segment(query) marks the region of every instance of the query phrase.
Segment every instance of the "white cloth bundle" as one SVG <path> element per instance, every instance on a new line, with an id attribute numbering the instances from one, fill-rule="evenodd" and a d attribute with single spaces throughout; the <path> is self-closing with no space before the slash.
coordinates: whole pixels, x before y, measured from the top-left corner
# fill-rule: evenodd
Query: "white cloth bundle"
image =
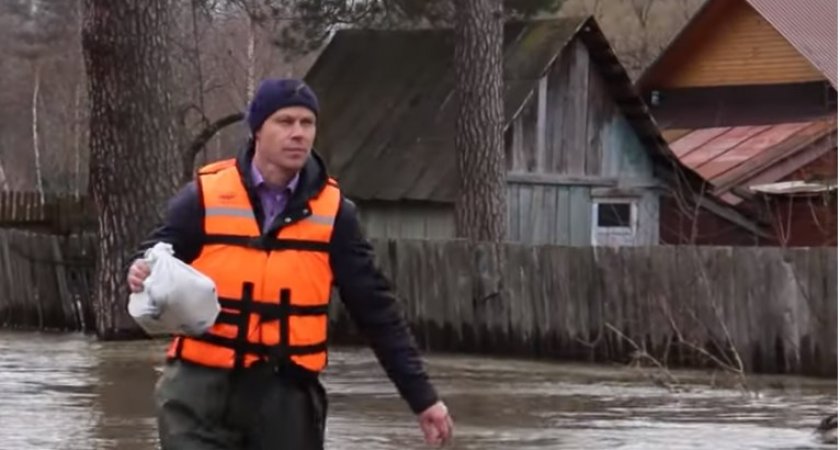
<path id="1" fill-rule="evenodd" d="M 199 335 L 205 332 L 213 325 L 220 310 L 216 288 L 212 280 L 189 265 L 175 258 L 172 246 L 167 243 L 159 242 L 145 253 L 144 258 L 152 273 L 144 280 L 142 292 L 130 294 L 128 306 L 129 315 L 151 336 L 172 334 Z"/>

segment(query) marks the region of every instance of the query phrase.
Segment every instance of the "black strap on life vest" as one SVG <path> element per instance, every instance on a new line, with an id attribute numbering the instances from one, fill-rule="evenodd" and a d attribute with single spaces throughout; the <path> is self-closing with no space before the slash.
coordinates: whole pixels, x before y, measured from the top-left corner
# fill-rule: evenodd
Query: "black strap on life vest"
<path id="1" fill-rule="evenodd" d="M 230 245 L 250 248 L 264 251 L 289 250 L 297 250 L 319 252 L 329 252 L 329 242 L 324 242 L 307 240 L 287 239 L 279 239 L 273 236 L 269 236 L 265 235 L 257 237 L 219 234 L 209 234 L 205 236 L 205 244 L 211 244 Z"/>
<path id="2" fill-rule="evenodd" d="M 326 316 L 328 312 L 328 305 L 304 306 L 291 304 L 291 289 L 281 289 L 278 303 L 270 303 L 260 302 L 253 299 L 254 283 L 243 283 L 242 299 L 235 299 L 220 297 L 219 302 L 222 309 L 215 322 L 237 326 L 237 338 L 229 338 L 208 333 L 192 338 L 198 340 L 233 349 L 235 353 L 235 369 L 243 368 L 245 354 L 256 354 L 279 366 L 290 362 L 290 356 L 322 353 L 327 351 L 327 340 L 311 345 L 290 345 L 290 316 Z M 280 329 L 280 339 L 277 345 L 269 345 L 247 341 L 250 315 L 257 314 L 261 323 L 264 322 L 278 320 Z"/>

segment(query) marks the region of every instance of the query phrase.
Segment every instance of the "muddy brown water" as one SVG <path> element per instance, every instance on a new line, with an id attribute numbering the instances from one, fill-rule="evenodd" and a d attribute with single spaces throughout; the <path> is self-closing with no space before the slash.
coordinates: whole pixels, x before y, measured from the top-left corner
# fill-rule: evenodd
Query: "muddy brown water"
<path id="1" fill-rule="evenodd" d="M 676 372 L 685 379 L 683 392 L 669 392 L 627 368 L 527 361 L 458 355 L 427 355 L 427 366 L 456 420 L 456 437 L 451 449 L 785 449 L 834 448 L 820 444 L 813 431 L 822 416 L 837 409 L 836 381 L 791 377 L 752 377 L 750 383 L 763 386 L 749 395 L 737 389 L 708 388 L 709 374 Z M 0 449 L 103 449 L 142 450 L 157 448 L 151 393 L 160 369 L 164 343 L 157 341 L 102 343 L 86 336 L 27 332 L 0 332 Z M 420 433 L 412 416 L 367 348 L 335 348 L 331 354 L 331 364 L 323 379 L 331 400 L 327 427 L 327 449 L 424 449 Z"/>

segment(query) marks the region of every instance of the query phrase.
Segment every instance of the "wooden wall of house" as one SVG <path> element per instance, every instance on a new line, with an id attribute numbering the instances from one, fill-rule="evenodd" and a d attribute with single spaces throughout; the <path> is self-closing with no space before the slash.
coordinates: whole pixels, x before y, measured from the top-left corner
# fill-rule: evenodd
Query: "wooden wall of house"
<path id="1" fill-rule="evenodd" d="M 758 198 L 756 202 L 758 208 L 764 211 L 769 218 L 770 224 L 777 242 L 773 244 L 785 247 L 837 247 L 838 216 L 836 191 L 829 192 L 795 196 L 785 195 L 769 195 Z"/>
<path id="2" fill-rule="evenodd" d="M 637 245 L 658 243 L 659 201 L 650 156 L 616 105 L 603 80 L 591 63 L 586 47 L 580 41 L 574 41 L 567 46 L 527 101 L 518 117 L 509 127 L 506 136 L 506 158 L 511 177 L 509 185 L 509 231 L 512 240 L 531 244 L 592 245 L 592 207 L 594 200 L 606 198 L 636 199 L 638 211 Z"/>
<path id="3" fill-rule="evenodd" d="M 577 176 L 612 177 L 652 179 L 652 169 L 647 153 L 608 92 L 607 87 L 595 68 L 591 66 L 587 49 L 577 39 L 566 47 L 526 102 L 520 114 L 507 130 L 506 143 L 506 156 L 508 168 L 512 173 L 532 173 Z"/>
<path id="4" fill-rule="evenodd" d="M 728 9 L 721 15 L 711 14 L 674 45 L 668 58 L 657 72 L 662 73 L 646 84 L 658 88 L 775 84 L 820 81 L 824 78 L 778 31 L 743 0 L 733 0 L 722 6 Z"/>
<path id="5" fill-rule="evenodd" d="M 560 184 L 547 180 L 542 181 L 522 179 L 513 179 L 508 184 L 508 232 L 509 240 L 530 245 L 541 245 L 548 244 L 568 246 L 592 246 L 593 203 L 603 199 L 627 198 L 616 194 L 616 188 L 592 186 Z M 636 192 L 638 228 L 633 245 L 656 245 L 659 241 L 659 195 L 654 191 Z"/>
<path id="6" fill-rule="evenodd" d="M 447 239 L 455 236 L 455 227 L 453 206 L 444 204 L 425 202 L 368 202 L 362 201 L 358 203 L 360 221 L 367 236 L 386 239 L 399 238 L 422 239 Z"/>
<path id="7" fill-rule="evenodd" d="M 533 244 L 550 244 L 580 246 L 590 245 L 591 239 L 591 199 L 589 186 L 574 186 L 532 181 L 516 181 L 508 183 L 508 236 L 511 241 Z"/>

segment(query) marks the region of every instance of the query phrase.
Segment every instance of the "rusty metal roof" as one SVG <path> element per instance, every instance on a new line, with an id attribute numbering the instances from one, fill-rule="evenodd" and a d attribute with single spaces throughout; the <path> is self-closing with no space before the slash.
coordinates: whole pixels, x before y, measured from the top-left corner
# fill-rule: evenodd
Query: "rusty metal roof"
<path id="1" fill-rule="evenodd" d="M 736 204 L 741 200 L 729 191 L 738 188 L 747 188 L 754 183 L 767 183 L 781 180 L 802 165 L 830 151 L 836 151 L 836 116 L 817 120 L 766 125 L 717 127 L 686 130 L 669 130 L 663 133 L 675 155 L 685 164 L 711 183 L 716 194 L 731 204 Z M 790 164 L 781 164 L 785 161 L 793 162 Z"/>
<path id="2" fill-rule="evenodd" d="M 838 47 L 837 32 L 838 0 L 802 0 L 798 1 L 782 0 L 745 0 L 829 80 L 833 87 L 837 88 Z"/>
<path id="3" fill-rule="evenodd" d="M 456 166 L 454 142 L 456 107 L 454 100 L 453 37 L 451 30 L 384 31 L 380 30 L 341 30 L 335 35 L 306 76 L 307 81 L 321 98 L 320 129 L 315 148 L 324 156 L 332 175 L 338 178 L 343 190 L 352 198 L 372 200 L 409 200 L 453 202 L 457 189 Z M 655 161 L 665 161 L 670 171 L 680 164 L 668 148 L 648 110 L 594 19 L 588 17 L 506 23 L 504 46 L 504 112 L 506 126 L 513 120 L 546 71 L 572 39 L 579 37 L 588 49 L 594 65 L 602 75 L 617 104 Z M 689 174 L 699 187 L 703 181 L 695 174 Z"/>

